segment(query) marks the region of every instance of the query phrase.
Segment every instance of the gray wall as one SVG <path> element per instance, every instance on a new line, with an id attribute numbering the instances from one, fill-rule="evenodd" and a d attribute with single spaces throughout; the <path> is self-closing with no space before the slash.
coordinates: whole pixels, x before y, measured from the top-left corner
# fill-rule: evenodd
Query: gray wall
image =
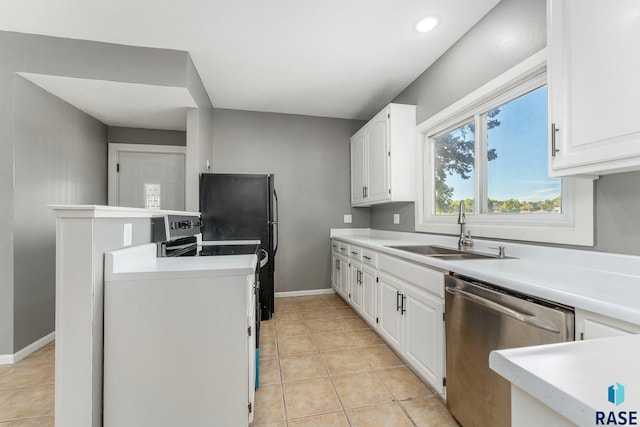
<path id="1" fill-rule="evenodd" d="M 15 353 L 31 337 L 53 330 L 51 297 L 55 288 L 55 272 L 50 260 L 36 265 L 32 255 L 47 247 L 49 254 L 54 246 L 52 223 L 47 223 L 47 231 L 43 236 L 24 233 L 25 218 L 46 219 L 47 215 L 43 200 L 37 205 L 28 205 L 29 191 L 45 197 L 40 188 L 50 189 L 51 179 L 62 192 L 47 194 L 46 203 L 105 203 L 106 185 L 100 190 L 101 196 L 86 187 L 96 186 L 96 181 L 85 182 L 84 175 L 86 168 L 94 163 L 94 154 L 90 148 L 78 156 L 76 151 L 71 152 L 68 159 L 63 161 L 54 157 L 32 163 L 24 160 L 26 150 L 49 150 L 48 144 L 56 144 L 67 138 L 70 147 L 86 137 L 86 143 L 91 144 L 96 135 L 87 121 L 64 107 L 62 112 L 44 111 L 43 106 L 52 104 L 51 99 L 33 90 L 15 76 L 15 72 L 25 72 L 136 83 L 186 87 L 208 108 L 211 103 L 204 102 L 193 72 L 189 70 L 189 57 L 187 52 L 145 48 L 49 37 L 0 31 L 0 50 L 3 56 L 0 65 L 0 118 L 0 230 L 0 355 Z M 37 147 L 18 148 L 14 136 L 14 118 L 16 124 L 28 129 L 32 124 L 48 134 L 36 136 L 32 141 Z M 44 270 L 33 277 L 27 271 L 27 267 Z M 106 179 L 103 168 L 96 168 L 98 179 Z M 34 284 L 30 282 L 47 276 L 47 283 Z M 39 117 L 26 115 L 28 108 L 38 112 Z M 210 147 L 210 139 L 199 141 L 203 147 Z M 103 128 L 103 143 L 106 151 L 106 128 Z M 45 116 L 60 118 L 57 122 Z M 14 148 L 17 158 L 14 164 Z"/>
<path id="2" fill-rule="evenodd" d="M 14 76 L 15 107 L 14 111 L 15 135 L 14 252 L 14 349 L 23 348 L 53 331 L 55 323 L 55 219 L 53 211 L 46 207 L 51 204 L 106 204 L 107 192 L 107 161 L 106 126 L 21 77 Z"/>
<path id="3" fill-rule="evenodd" d="M 443 55 L 395 98 L 392 102 L 416 105 L 417 125 L 447 107 L 546 46 L 546 0 L 502 0 Z M 397 207 L 393 204 L 388 206 L 382 205 L 371 208 L 371 228 L 400 231 L 415 231 L 415 214 L 401 215 L 401 225 L 394 225 L 392 213 L 399 209 L 408 213 L 414 208 L 413 203 Z"/>
<path id="4" fill-rule="evenodd" d="M 393 231 L 414 232 L 415 230 L 415 206 L 413 202 L 398 202 L 392 203 L 378 205 L 371 208 L 371 222 L 370 227 L 376 229 Z M 393 222 L 394 214 L 400 214 L 400 224 L 394 224 Z"/>
<path id="5" fill-rule="evenodd" d="M 640 171 L 602 176 L 595 182 L 595 192 L 596 244 L 593 249 L 599 251 L 640 255 L 640 247 L 638 240 L 640 233 L 640 223 L 637 218 L 640 211 Z"/>
<path id="6" fill-rule="evenodd" d="M 392 101 L 417 105 L 417 124 L 423 121 L 546 46 L 546 0 L 502 0 L 498 5 L 428 69 Z M 640 223 L 635 219 L 640 208 L 640 172 L 627 173 L 603 176 L 595 182 L 595 244 L 593 248 L 575 247 L 581 249 L 640 255 L 640 247 L 637 243 L 637 238 L 640 234 Z M 401 226 L 393 225 L 391 212 L 407 206 L 396 207 L 390 206 L 371 207 L 371 225 L 375 229 L 415 231 L 414 219 L 411 215 L 401 216 Z"/>
<path id="7" fill-rule="evenodd" d="M 503 0 L 472 28 L 430 67 L 395 98 L 393 102 L 417 105 L 417 123 L 420 123 L 496 77 L 546 46 L 546 0 Z"/>
<path id="8" fill-rule="evenodd" d="M 108 126 L 107 139 L 109 143 L 144 144 L 159 145 L 186 146 L 186 131 L 181 131 L 165 130 L 118 127 Z"/>
<path id="9" fill-rule="evenodd" d="M 276 292 L 330 288 L 329 229 L 343 227 L 369 227 L 369 209 L 350 208 L 350 195 L 349 137 L 364 124 L 360 121 L 218 109 L 214 109 L 213 140 L 214 172 L 239 173 L 273 173 L 280 204 L 280 242 L 276 265 Z M 343 214 L 353 214 L 353 224 L 343 224 Z"/>

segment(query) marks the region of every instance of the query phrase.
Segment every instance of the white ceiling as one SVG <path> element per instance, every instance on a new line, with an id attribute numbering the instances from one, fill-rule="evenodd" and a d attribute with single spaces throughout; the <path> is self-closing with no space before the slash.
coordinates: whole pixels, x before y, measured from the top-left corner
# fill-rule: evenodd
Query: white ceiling
<path id="1" fill-rule="evenodd" d="M 140 127 L 149 129 L 186 130 L 186 120 L 187 108 L 198 108 L 187 88 L 148 85 L 76 78 L 28 73 L 17 73 L 56 96 L 66 101 L 100 121 L 111 126 L 134 127 Z"/>
<path id="2" fill-rule="evenodd" d="M 367 120 L 416 78 L 496 4 L 500 0 L 279 0 L 259 1 L 237 0 L 113 0 L 100 2 L 76 0 L 23 0 L 4 3 L 0 15 L 0 30 L 13 31 L 148 47 L 177 49 L 189 51 L 214 107 Z M 414 30 L 415 22 L 427 15 L 436 15 L 441 23 L 434 31 L 421 34 Z M 123 97 L 122 108 L 129 106 L 137 96 Z M 98 84 L 91 90 L 104 92 L 104 85 Z M 92 107 L 95 114 L 103 113 L 99 105 Z M 65 93 L 74 90 L 62 83 L 57 85 L 68 89 Z M 48 81 L 50 88 L 61 82 Z M 117 105 L 112 103 L 109 111 L 117 110 Z"/>

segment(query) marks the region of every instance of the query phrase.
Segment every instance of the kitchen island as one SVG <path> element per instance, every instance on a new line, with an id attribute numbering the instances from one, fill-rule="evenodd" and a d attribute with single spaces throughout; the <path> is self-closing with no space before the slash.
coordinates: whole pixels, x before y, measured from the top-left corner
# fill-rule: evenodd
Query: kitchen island
<path id="1" fill-rule="evenodd" d="M 190 256 L 186 257 L 156 257 L 156 244 L 146 244 L 105 253 L 104 364 L 104 427 L 170 426 L 183 425 L 202 427 L 211 425 L 246 426 L 252 421 L 255 386 L 256 332 L 255 328 L 257 255 Z"/>
<path id="2" fill-rule="evenodd" d="M 104 282 L 103 278 L 104 252 L 151 242 L 151 217 L 172 212 L 164 211 L 93 205 L 55 205 L 49 207 L 55 211 L 56 221 L 56 295 L 55 404 L 56 424 L 65 427 L 100 427 L 102 423 L 102 386 Z"/>

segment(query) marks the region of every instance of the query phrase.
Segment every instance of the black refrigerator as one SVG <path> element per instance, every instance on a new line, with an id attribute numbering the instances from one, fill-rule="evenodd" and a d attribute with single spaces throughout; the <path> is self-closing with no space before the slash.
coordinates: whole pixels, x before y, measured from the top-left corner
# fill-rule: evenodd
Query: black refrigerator
<path id="1" fill-rule="evenodd" d="M 260 269 L 259 276 L 260 285 L 259 300 L 261 311 L 260 320 L 269 320 L 274 312 L 274 282 L 275 258 L 278 246 L 278 207 L 273 175 L 247 174 L 229 174 L 203 173 L 200 177 L 200 209 L 202 221 L 202 233 L 203 241 L 242 240 L 260 240 L 262 248 L 268 257 L 266 264 Z"/>

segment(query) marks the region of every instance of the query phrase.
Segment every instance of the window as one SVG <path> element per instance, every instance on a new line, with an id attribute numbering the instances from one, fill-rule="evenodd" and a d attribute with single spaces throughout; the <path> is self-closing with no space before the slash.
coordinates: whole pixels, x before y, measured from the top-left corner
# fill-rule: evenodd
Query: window
<path id="1" fill-rule="evenodd" d="M 487 196 L 479 198 L 478 213 L 496 214 L 561 214 L 561 179 L 548 177 L 547 146 L 547 87 L 544 85 L 494 108 L 476 114 L 473 120 L 433 137 L 434 154 L 432 171 L 434 184 L 433 203 L 436 215 L 452 215 L 458 213 L 460 200 L 464 200 L 466 214 L 475 214 L 475 156 L 479 157 L 478 174 L 487 178 L 480 182 L 479 193 Z M 482 128 L 479 137 L 484 139 L 476 142 L 475 127 Z M 486 151 L 479 156 L 481 148 L 487 146 Z"/>
<path id="2" fill-rule="evenodd" d="M 457 214 L 459 209 L 459 200 L 465 199 L 465 212 L 473 215 L 474 189 L 475 178 L 474 169 L 474 161 L 475 141 L 474 124 L 470 122 L 433 138 L 434 152 L 434 165 L 433 169 L 434 181 L 435 215 L 450 215 Z"/>
<path id="3" fill-rule="evenodd" d="M 418 126 L 422 142 L 421 190 L 416 213 L 416 231 L 458 233 L 457 216 L 461 199 L 465 202 L 466 218 L 473 235 L 498 238 L 589 245 L 593 245 L 593 182 L 588 180 L 549 178 L 548 167 L 548 134 L 547 113 L 548 97 L 545 52 L 542 51 Z"/>

